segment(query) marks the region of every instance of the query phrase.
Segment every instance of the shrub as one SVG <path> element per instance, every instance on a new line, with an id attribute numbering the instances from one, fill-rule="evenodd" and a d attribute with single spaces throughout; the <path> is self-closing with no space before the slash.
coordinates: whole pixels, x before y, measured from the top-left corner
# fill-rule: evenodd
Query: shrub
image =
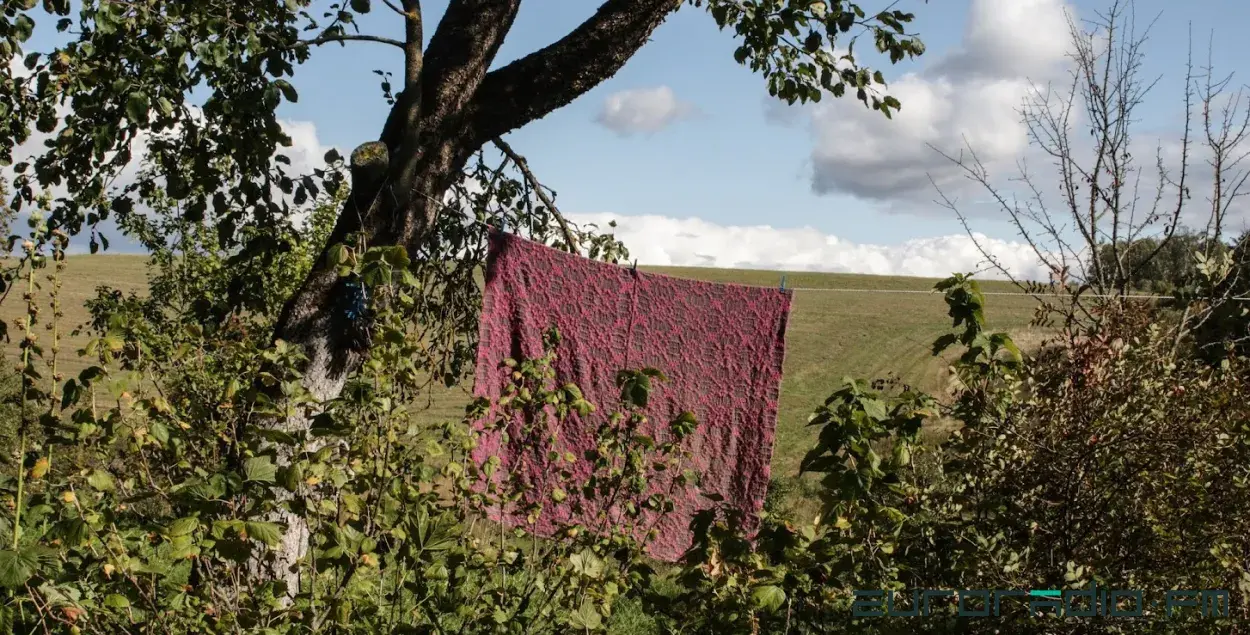
<path id="1" fill-rule="evenodd" d="M 366 285 L 368 356 L 337 399 L 321 404 L 303 387 L 304 352 L 268 338 L 277 304 L 258 301 L 248 313 L 207 310 L 194 299 L 223 291 L 225 254 L 192 229 L 182 236 L 198 248 L 155 258 L 153 292 L 146 297 L 103 289 L 90 304 L 92 337 L 81 353 L 92 364 L 73 378 L 60 373 L 58 292 L 66 240 L 47 231 L 37 213 L 19 270 L 26 292 L 19 367 L 4 412 L 14 420 L 13 460 L 0 467 L 0 494 L 12 512 L 0 517 L 0 629 L 11 632 L 690 633 L 1131 632 L 1144 624 L 1133 619 L 1028 617 L 1019 609 L 982 621 L 959 617 L 950 601 L 935 604 L 928 618 L 870 617 L 855 614 L 856 591 L 901 592 L 898 608 L 912 607 L 910 590 L 1126 588 L 1157 598 L 1170 589 L 1227 589 L 1232 606 L 1227 620 L 1201 620 L 1144 610 L 1156 631 L 1224 632 L 1245 619 L 1250 582 L 1250 413 L 1248 361 L 1233 351 L 1217 359 L 1191 355 L 1153 309 L 1116 301 L 1094 308 L 1102 318 L 1066 332 L 1027 360 L 1007 335 L 985 329 L 985 299 L 975 281 L 959 274 L 941 282 L 953 328 L 934 342 L 934 355 L 955 347 L 956 394 L 945 403 L 895 381 L 846 380 L 810 416 L 820 440 L 803 461 L 803 477 L 775 480 L 759 532 L 745 536 L 740 515 L 714 503 L 695 518 L 695 544 L 675 567 L 645 558 L 650 520 L 670 509 L 665 494 L 647 486 L 656 470 L 683 474 L 694 417 L 683 412 L 657 438 L 639 438 L 647 391 L 664 389 L 660 369 L 622 370 L 620 404 L 591 404 L 552 371 L 560 335 L 550 331 L 542 358 L 507 360 L 514 382 L 499 401 L 475 401 L 461 420 L 426 426 L 414 416 L 432 380 L 455 384 L 465 352 L 458 339 L 451 364 L 429 363 L 428 299 L 403 250 L 341 248 L 336 264 L 344 278 Z M 478 426 L 510 425 L 529 422 L 514 431 L 552 461 L 547 482 L 490 481 L 499 463 L 471 461 Z M 584 526 L 566 523 L 548 538 L 488 520 L 508 508 L 534 519 L 593 500 L 616 501 Z M 545 430 L 574 413 L 596 422 L 600 449 L 592 458 L 572 456 Z M 254 584 L 262 568 L 286 566 L 271 551 L 287 535 L 308 539 L 309 551 L 296 565 L 300 575 Z M 939 418 L 957 422 L 955 432 L 932 448 L 921 443 L 923 427 Z M 787 490 L 815 497 L 820 514 L 779 504 Z M 293 256 L 266 273 L 278 289 L 286 265 L 311 266 Z M 311 420 L 310 430 L 259 425 L 274 421 Z M 570 465 L 589 460 L 592 475 L 577 481 Z M 51 300 L 52 316 L 41 317 L 40 300 Z M 49 344 L 34 334 L 49 325 Z M 692 475 L 675 482 L 697 488 Z"/>
<path id="2" fill-rule="evenodd" d="M 471 426 L 489 410 L 502 422 L 522 414 L 533 421 L 593 410 L 574 385 L 556 385 L 551 367 L 559 337 L 552 332 L 544 358 L 508 360 L 517 372 L 506 403 L 474 403 L 461 421 L 419 426 L 413 415 L 428 378 L 421 362 L 424 330 L 412 320 L 418 281 L 406 270 L 406 255 L 393 249 L 364 251 L 343 272 L 369 282 L 373 347 L 338 399 L 320 404 L 302 387 L 303 352 L 266 336 L 276 307 L 260 305 L 252 313 L 212 315 L 189 301 L 221 289 L 220 261 L 230 256 L 206 247 L 194 254 L 155 259 L 153 292 L 147 298 L 103 289 L 90 304 L 92 337 L 81 353 L 94 364 L 70 379 L 55 373 L 57 315 L 51 317 L 55 342 L 45 350 L 34 337 L 22 340 L 22 372 L 16 382 L 18 461 L 4 466 L 0 492 L 13 512 L 0 521 L 0 629 L 6 632 L 510 632 L 600 631 L 610 623 L 617 600 L 651 573 L 635 525 L 666 508 L 665 495 L 647 492 L 646 481 L 658 464 L 681 472 L 686 455 L 682 443 L 697 422 L 683 414 L 654 445 L 638 446 L 639 402 L 650 390 L 662 390 L 663 374 L 654 369 L 622 370 L 620 408 L 603 408 L 599 455 L 589 482 L 572 482 L 569 471 L 556 470 L 540 491 L 476 488 L 493 463 L 475 464 L 467 457 L 475 442 Z M 610 491 L 619 502 L 596 527 L 563 526 L 557 539 L 541 539 L 485 520 L 493 508 L 527 496 L 544 502 L 537 515 Z M 257 569 L 274 565 L 270 551 L 282 538 L 290 517 L 307 527 L 309 545 L 298 589 L 283 588 L 284 579 L 253 585 Z M 46 266 L 62 271 L 65 241 L 46 234 L 34 216 L 32 245 L 22 266 L 30 284 L 28 332 L 40 322 L 32 280 Z M 314 415 L 309 432 L 275 430 L 258 423 Z M 52 377 L 38 371 L 44 361 L 51 361 Z"/>

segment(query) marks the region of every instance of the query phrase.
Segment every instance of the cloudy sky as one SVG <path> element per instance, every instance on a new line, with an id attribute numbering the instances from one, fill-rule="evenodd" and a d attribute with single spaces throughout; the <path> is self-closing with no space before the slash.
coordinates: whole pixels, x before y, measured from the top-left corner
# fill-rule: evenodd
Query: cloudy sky
<path id="1" fill-rule="evenodd" d="M 561 110 L 512 134 L 509 141 L 558 194 L 558 206 L 575 221 L 617 220 L 626 244 L 642 263 L 935 275 L 978 268 L 981 258 L 952 212 L 935 203 L 934 181 L 971 213 L 973 226 L 1004 264 L 1025 277 L 1046 277 L 1009 225 L 934 147 L 957 153 L 965 138 L 1004 181 L 1029 147 L 1018 110 L 1031 82 L 1044 82 L 1061 72 L 1068 43 L 1064 11 L 1086 18 L 1106 6 L 1103 0 L 899 0 L 897 8 L 917 13 L 916 28 L 929 50 L 921 59 L 884 70 L 903 109 L 891 122 L 850 98 L 791 108 L 768 98 L 764 81 L 731 59 L 736 41 L 701 10 L 686 6 L 656 31 L 652 41 L 613 78 Z M 302 155 L 313 163 L 328 146 L 346 150 L 377 136 L 387 109 L 371 69 L 401 70 L 399 51 L 363 42 L 343 48 L 325 46 L 295 77 L 300 101 L 280 110 Z M 1168 140 L 1179 132 L 1188 20 L 1203 58 L 1208 36 L 1214 31 L 1213 61 L 1223 71 L 1242 71 L 1236 31 L 1221 26 L 1250 23 L 1250 4 L 1237 0 L 1199 0 L 1181 5 L 1161 0 L 1137 0 L 1139 23 L 1163 13 L 1149 40 L 1145 76 L 1161 78 L 1141 114 L 1140 134 Z M 528 0 L 496 63 L 502 64 L 552 42 L 589 16 L 596 3 L 583 0 Z M 378 10 L 362 21 L 362 32 L 402 38 L 402 26 L 390 12 Z M 446 2 L 424 2 L 427 22 L 433 25 Z"/>

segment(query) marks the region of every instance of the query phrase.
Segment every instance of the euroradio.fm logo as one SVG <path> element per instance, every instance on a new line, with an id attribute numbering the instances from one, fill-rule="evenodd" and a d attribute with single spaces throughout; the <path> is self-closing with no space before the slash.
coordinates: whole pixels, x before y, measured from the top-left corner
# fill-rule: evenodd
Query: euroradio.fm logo
<path id="1" fill-rule="evenodd" d="M 1073 589 L 995 590 L 986 589 L 889 591 L 883 590 L 855 590 L 852 611 L 854 617 L 922 617 L 930 615 L 934 606 L 941 607 L 944 602 L 956 602 L 958 617 L 999 617 L 1010 611 L 1026 610 L 1031 616 L 1052 615 L 1063 617 L 1145 617 L 1158 616 L 1166 618 L 1185 616 L 1224 617 L 1229 616 L 1229 592 L 1224 590 L 1170 590 L 1149 602 L 1142 590 L 1099 589 L 1094 581 L 1086 588 Z"/>

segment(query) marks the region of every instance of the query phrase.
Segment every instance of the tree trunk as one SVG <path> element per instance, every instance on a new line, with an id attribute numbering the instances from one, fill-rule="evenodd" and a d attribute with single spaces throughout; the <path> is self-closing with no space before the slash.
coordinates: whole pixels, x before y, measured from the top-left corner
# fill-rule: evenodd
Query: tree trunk
<path id="1" fill-rule="evenodd" d="M 363 363 L 369 351 L 354 347 L 335 324 L 337 272 L 327 261 L 327 254 L 324 250 L 298 291 L 288 300 L 275 331 L 275 338 L 300 346 L 309 360 L 303 371 L 303 385 L 317 402 L 326 402 L 339 397 L 349 375 Z M 409 213 L 401 215 L 383 201 L 394 201 L 386 184 L 361 182 L 359 156 L 371 144 L 366 144 L 353 153 L 353 190 L 327 243 L 327 247 L 343 241 L 351 232 L 364 232 L 366 246 L 404 244 L 411 252 L 426 239 L 440 206 L 424 196 L 414 197 L 408 205 Z M 296 511 L 280 510 L 268 519 L 286 527 L 281 544 L 272 550 L 264 571 L 253 569 L 263 579 L 280 579 L 286 582 L 289 596 L 299 591 L 301 560 L 307 553 L 310 535 L 307 522 L 297 507 Z M 436 144 L 451 148 L 446 161 L 424 167 L 414 175 L 413 191 L 426 193 L 437 202 L 451 186 L 450 175 L 459 174 L 475 149 L 453 142 Z M 274 422 L 274 427 L 298 436 L 306 431 L 319 410 L 312 410 L 300 416 Z M 288 464 L 300 450 L 314 451 L 319 448 L 283 448 L 279 452 L 279 464 Z M 292 495 L 284 493 L 284 502 L 292 501 Z M 365 208 L 364 201 L 377 202 Z"/>
<path id="2" fill-rule="evenodd" d="M 488 72 L 516 16 L 521 0 L 451 0 L 425 50 L 419 0 L 401 0 L 405 23 L 404 86 L 385 123 L 379 141 L 365 144 L 352 153 L 352 190 L 326 246 L 332 246 L 359 231 L 368 246 L 404 245 L 411 256 L 428 239 L 444 194 L 459 176 L 468 160 L 483 145 L 556 110 L 615 74 L 671 12 L 678 8 L 682 0 L 606 0 L 591 18 L 551 45 Z M 333 325 L 337 272 L 327 266 L 328 255 L 324 250 L 305 281 L 283 308 L 274 337 L 302 347 L 308 359 L 303 382 L 313 397 L 322 402 L 337 398 L 348 376 L 362 363 L 366 352 L 353 349 Z M 288 598 L 299 591 L 301 560 L 308 551 L 309 529 L 300 512 L 281 511 L 273 518 L 287 527 L 282 543 L 271 552 L 268 565 L 253 567 L 253 580 L 278 579 L 286 581 Z M 314 413 L 271 423 L 274 427 L 296 434 L 307 429 Z"/>

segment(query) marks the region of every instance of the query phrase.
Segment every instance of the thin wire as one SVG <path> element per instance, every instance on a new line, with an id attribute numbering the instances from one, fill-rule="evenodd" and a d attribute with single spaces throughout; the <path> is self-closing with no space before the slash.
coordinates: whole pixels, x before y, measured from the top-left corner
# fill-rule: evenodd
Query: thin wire
<path id="1" fill-rule="evenodd" d="M 937 292 L 929 290 L 866 289 L 858 288 L 811 288 L 793 287 L 794 291 L 826 291 L 849 292 L 884 293 L 899 293 L 932 294 Z M 1154 300 L 1175 299 L 1174 296 L 1161 295 L 1131 294 L 1120 295 L 1114 294 L 1094 294 L 1084 293 L 1080 297 L 1096 298 L 1150 299 Z M 1036 294 L 1022 291 L 1020 292 L 982 292 L 982 295 L 991 296 L 1010 296 L 1031 297 Z M 1226 300 L 1243 302 L 1250 301 L 1250 297 L 1233 297 Z"/>
<path id="2" fill-rule="evenodd" d="M 930 290 L 871 289 L 859 288 L 819 288 L 791 287 L 792 290 L 801 291 L 824 291 L 847 292 L 894 293 L 932 294 L 937 292 Z M 1104 298 L 1145 299 L 1174 299 L 1173 296 L 1159 295 L 1131 294 L 1120 295 L 1114 294 L 1081 294 L 1081 297 Z M 991 296 L 1019 296 L 1030 297 L 1035 294 L 1021 291 L 1022 292 L 982 292 L 982 295 Z M 1246 301 L 1250 298 L 1230 298 L 1230 300 Z"/>
<path id="3" fill-rule="evenodd" d="M 871 293 L 921 294 L 929 295 L 937 293 L 931 290 L 884 289 L 817 287 L 785 287 L 784 290 L 810 292 L 848 292 Z M 1081 297 L 1098 298 L 1114 298 L 1155 300 L 1174 299 L 1174 296 L 1141 294 L 1081 294 Z M 1022 292 L 981 292 L 987 296 L 1009 296 L 1032 297 L 1032 293 Z M 462 214 L 464 218 L 472 223 L 488 228 L 500 229 L 476 218 Z M 447 205 L 423 192 L 417 191 L 421 196 L 438 205 L 444 210 L 450 209 Z M 1250 297 L 1229 297 L 1227 301 L 1250 302 Z M 612 264 L 621 268 L 636 270 L 636 265 L 613 263 L 604 264 Z M 743 285 L 764 288 L 773 288 L 760 285 Z M 783 286 L 785 274 L 783 271 Z"/>

